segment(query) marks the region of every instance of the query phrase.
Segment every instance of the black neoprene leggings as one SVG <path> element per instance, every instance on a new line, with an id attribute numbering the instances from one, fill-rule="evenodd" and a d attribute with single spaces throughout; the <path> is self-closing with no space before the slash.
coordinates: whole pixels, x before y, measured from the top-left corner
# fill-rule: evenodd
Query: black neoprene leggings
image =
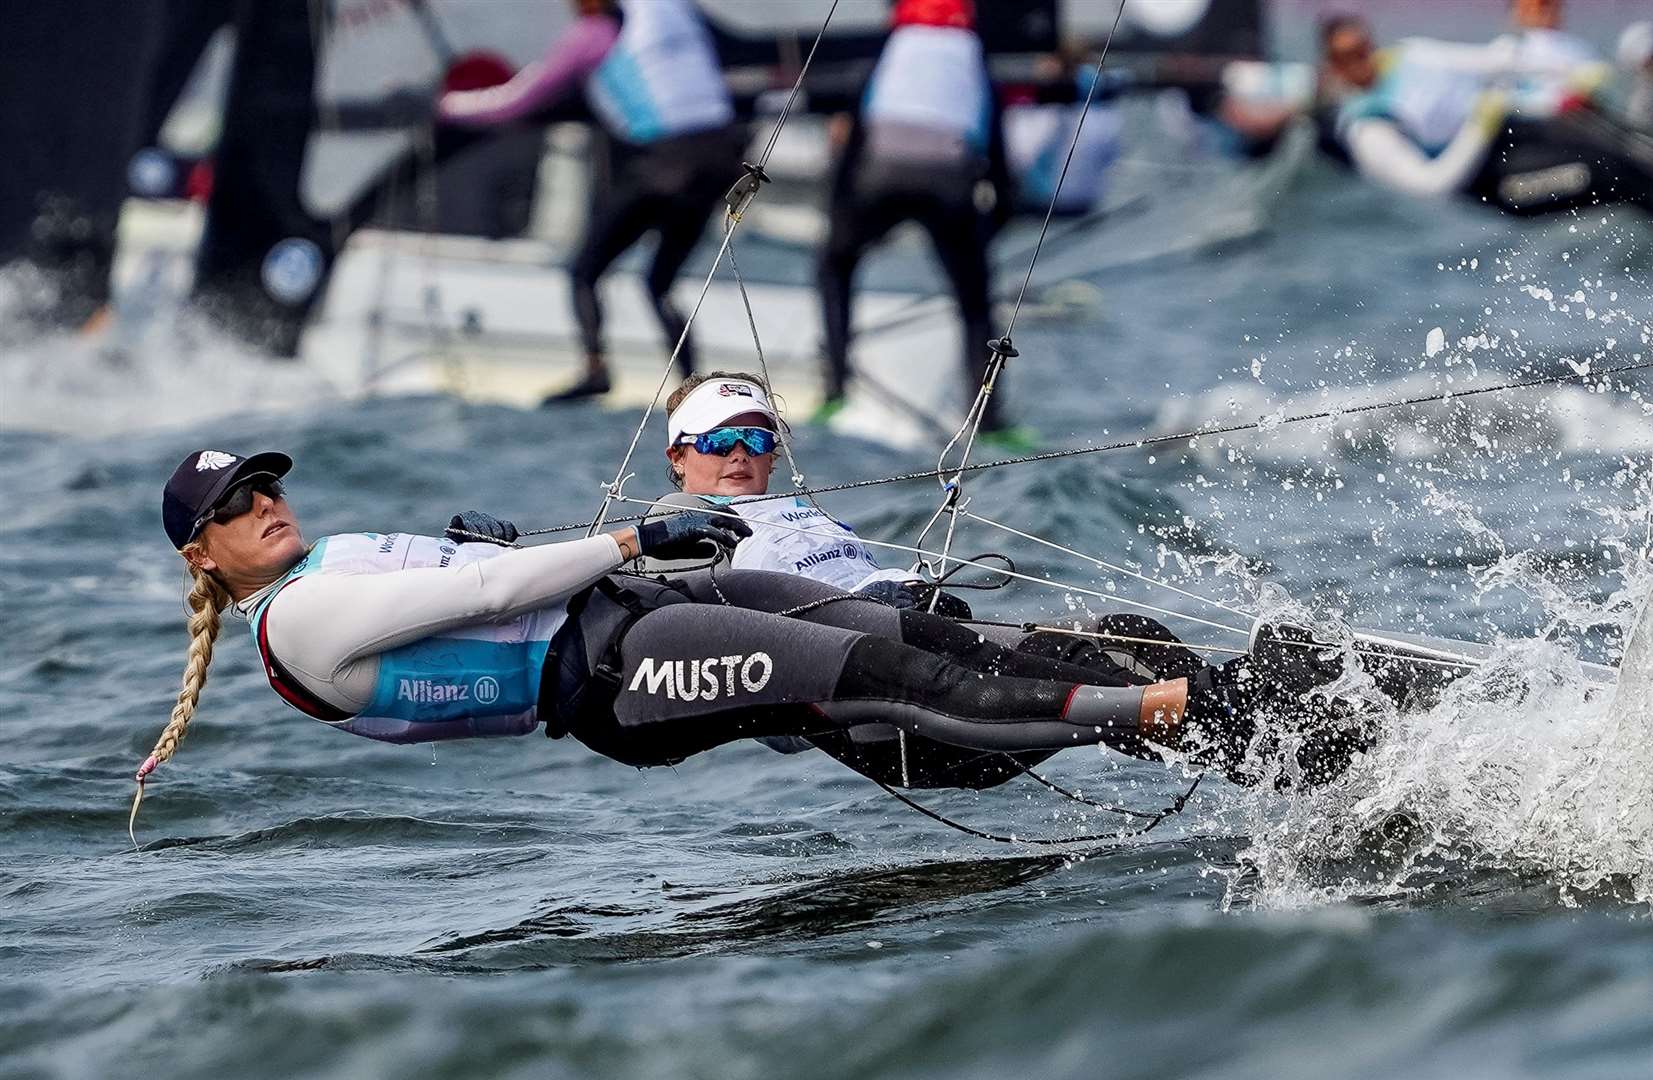
<path id="1" fill-rule="evenodd" d="M 807 735 L 880 722 L 944 744 L 983 751 L 1042 751 L 1103 742 L 1131 753 L 1142 751 L 1137 732 L 1142 690 L 1121 680 L 1099 687 L 1102 673 L 1006 649 L 942 618 L 920 612 L 901 612 L 888 637 L 842 627 L 850 607 L 863 605 L 888 627 L 890 610 L 856 598 L 833 602 L 790 616 L 734 605 L 736 596 L 796 597 L 798 578 L 752 571 L 719 574 L 719 589 L 730 603 L 696 603 L 679 590 L 638 586 L 645 612 L 623 633 L 613 665 L 619 681 L 611 709 L 588 712 L 571 730 L 592 748 L 633 765 L 664 764 L 729 741 L 760 736 Z M 841 594 L 817 583 L 807 583 L 818 599 Z M 908 637 L 941 651 L 933 652 L 899 640 Z"/>
<path id="2" fill-rule="evenodd" d="M 685 321 L 670 299 L 670 289 L 699 240 L 725 192 L 741 174 L 738 131 L 701 132 L 643 147 L 617 147 L 612 178 L 594 193 L 592 214 L 582 246 L 569 271 L 573 302 L 583 347 L 589 353 L 603 353 L 603 314 L 596 285 L 613 261 L 651 230 L 660 238 L 646 278 L 647 289 L 669 349 L 682 337 Z M 696 369 L 692 340 L 685 340 L 677 358 L 685 376 Z"/>
<path id="3" fill-rule="evenodd" d="M 953 288 L 963 325 L 961 369 L 968 400 L 973 399 L 986 367 L 990 329 L 990 273 L 987 255 L 990 225 L 974 204 L 975 170 L 966 170 L 954 176 L 918 169 L 873 165 L 854 170 L 833 198 L 828 237 L 819 261 L 818 278 L 825 326 L 828 397 L 842 397 L 848 385 L 854 275 L 862 255 L 898 224 L 911 219 L 929 234 L 936 256 Z M 1003 387 L 989 399 L 989 413 L 982 422 L 989 431 L 1002 426 L 999 405 Z"/>

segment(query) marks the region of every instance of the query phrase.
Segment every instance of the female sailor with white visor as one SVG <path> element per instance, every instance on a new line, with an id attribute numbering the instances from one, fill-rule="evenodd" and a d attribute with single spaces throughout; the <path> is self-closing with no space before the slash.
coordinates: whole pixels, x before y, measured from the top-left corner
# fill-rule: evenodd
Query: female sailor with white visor
<path id="1" fill-rule="evenodd" d="M 785 425 L 761 375 L 721 371 L 688 379 L 667 399 L 667 457 L 674 490 L 655 501 L 645 521 L 664 521 L 677 514 L 707 512 L 744 523 L 751 531 L 722 562 L 712 563 L 705 551 L 690 559 L 643 558 L 634 566 L 645 575 L 659 575 L 697 601 L 759 607 L 774 611 L 808 610 L 808 618 L 960 659 L 983 671 L 1009 671 L 1007 657 L 1041 658 L 1107 686 L 1140 686 L 1214 671 L 1156 621 L 1131 614 L 1107 615 L 1096 627 L 1128 642 L 1051 632 L 997 634 L 969 624 L 970 608 L 954 594 L 939 593 L 931 616 L 933 588 L 906 569 L 878 567 L 873 544 L 805 497 L 765 495 Z M 909 787 L 989 787 L 1009 780 L 1056 751 L 1044 747 L 1015 755 L 906 734 L 886 723 L 873 722 L 796 737 L 762 737 L 768 747 L 788 754 L 816 747 L 874 780 Z M 467 532 L 508 542 L 517 538 L 515 525 L 473 511 L 455 520 Z"/>

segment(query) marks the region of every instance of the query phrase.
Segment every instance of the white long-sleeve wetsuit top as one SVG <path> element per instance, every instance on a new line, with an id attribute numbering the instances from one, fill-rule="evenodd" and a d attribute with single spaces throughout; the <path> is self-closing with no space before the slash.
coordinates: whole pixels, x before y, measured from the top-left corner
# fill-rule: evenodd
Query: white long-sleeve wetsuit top
<path id="1" fill-rule="evenodd" d="M 323 539 L 289 575 L 236 605 L 238 611 L 256 622 L 262 617 L 268 649 L 288 673 L 321 701 L 354 717 L 387 691 L 381 676 L 381 657 L 415 643 L 445 636 L 456 641 L 454 649 L 482 648 L 529 639 L 546 639 L 565 618 L 567 600 L 622 564 L 618 541 L 606 534 L 569 542 L 508 550 L 484 544 L 456 545 L 446 539 L 392 534 L 346 534 Z M 429 696 L 433 691 L 415 685 L 410 693 Z M 481 704 L 489 704 L 485 685 Z"/>

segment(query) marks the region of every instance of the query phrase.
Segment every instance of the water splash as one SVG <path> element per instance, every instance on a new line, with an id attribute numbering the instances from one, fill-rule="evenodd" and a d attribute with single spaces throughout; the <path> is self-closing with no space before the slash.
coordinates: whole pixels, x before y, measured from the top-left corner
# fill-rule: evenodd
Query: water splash
<path id="1" fill-rule="evenodd" d="M 1384 704 L 1385 739 L 1336 784 L 1320 792 L 1289 797 L 1254 792 L 1246 806 L 1253 840 L 1232 880 L 1231 895 L 1267 907 L 1292 907 L 1364 897 L 1402 896 L 1417 899 L 1444 881 L 1459 885 L 1484 872 L 1539 878 L 1553 886 L 1564 904 L 1603 893 L 1653 908 L 1653 645 L 1637 643 L 1620 675 L 1618 691 L 1587 670 L 1572 647 L 1542 638 L 1498 641 L 1491 661 L 1449 687 L 1436 704 L 1411 713 Z M 1514 581 L 1545 603 L 1551 626 L 1591 626 L 1622 642 L 1653 595 L 1653 564 L 1645 552 L 1621 570 L 1619 588 L 1595 604 L 1540 575 L 1522 555 L 1508 556 L 1480 575 L 1487 588 Z"/>
<path id="2" fill-rule="evenodd" d="M 297 362 L 271 359 L 224 334 L 171 293 L 158 287 L 153 295 L 122 299 L 122 310 L 96 333 L 47 333 L 0 341 L 8 361 L 0 367 L 0 400 L 5 401 L 4 429 L 106 434 L 179 427 L 234 413 L 291 409 L 338 398 L 339 390 L 316 370 Z M 41 301 L 41 284 L 14 268 L 0 274 L 0 318 Z"/>

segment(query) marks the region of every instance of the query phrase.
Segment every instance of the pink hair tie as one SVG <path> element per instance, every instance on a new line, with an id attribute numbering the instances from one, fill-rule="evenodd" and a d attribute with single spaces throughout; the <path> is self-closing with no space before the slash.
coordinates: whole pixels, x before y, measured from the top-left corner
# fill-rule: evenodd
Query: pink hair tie
<path id="1" fill-rule="evenodd" d="M 152 753 L 140 767 L 134 779 L 141 784 L 145 779 L 160 763 Z"/>

